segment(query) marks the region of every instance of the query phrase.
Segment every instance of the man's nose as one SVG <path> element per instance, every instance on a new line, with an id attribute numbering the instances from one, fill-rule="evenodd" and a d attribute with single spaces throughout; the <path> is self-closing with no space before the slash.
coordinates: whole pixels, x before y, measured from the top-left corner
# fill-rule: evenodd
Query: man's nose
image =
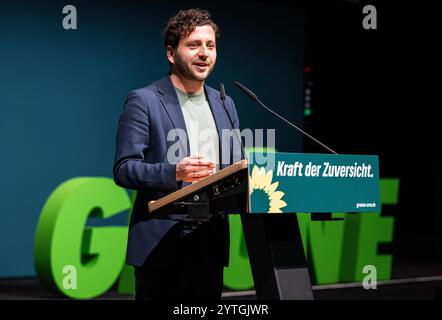
<path id="1" fill-rule="evenodd" d="M 207 47 L 203 45 L 203 46 L 200 47 L 199 54 L 200 57 L 207 57 L 208 55 L 208 49 Z"/>

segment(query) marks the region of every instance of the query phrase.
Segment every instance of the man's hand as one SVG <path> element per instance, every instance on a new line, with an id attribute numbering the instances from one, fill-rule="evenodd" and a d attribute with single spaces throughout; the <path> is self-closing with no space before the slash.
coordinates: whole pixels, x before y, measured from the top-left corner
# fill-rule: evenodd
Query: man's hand
<path id="1" fill-rule="evenodd" d="M 215 165 L 214 162 L 208 160 L 204 160 L 201 155 L 193 155 L 185 158 L 178 162 L 176 166 L 176 181 L 195 182 L 200 180 L 210 175 L 214 172 Z"/>

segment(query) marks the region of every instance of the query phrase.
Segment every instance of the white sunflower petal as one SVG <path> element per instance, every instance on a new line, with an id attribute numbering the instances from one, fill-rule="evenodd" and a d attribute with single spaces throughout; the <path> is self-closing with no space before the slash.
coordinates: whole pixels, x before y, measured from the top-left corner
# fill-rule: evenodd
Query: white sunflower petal
<path id="1" fill-rule="evenodd" d="M 278 180 L 277 182 L 274 183 L 270 185 L 266 191 L 267 192 L 270 194 L 274 192 L 275 192 L 275 191 L 277 188 L 279 184 Z"/>
<path id="2" fill-rule="evenodd" d="M 268 191 L 268 190 L 271 185 L 272 180 L 273 176 L 273 175 L 272 171 L 268 171 L 265 176 L 264 179 L 264 183 L 263 188 L 267 193 Z"/>
<path id="3" fill-rule="evenodd" d="M 280 200 L 284 195 L 285 194 L 281 191 L 276 191 L 271 194 L 270 195 L 270 199 L 273 200 Z"/>
<path id="4" fill-rule="evenodd" d="M 287 206 L 286 202 L 285 202 L 282 200 L 279 200 L 275 201 L 271 201 L 270 206 L 271 210 L 278 210 L 286 206 Z"/>

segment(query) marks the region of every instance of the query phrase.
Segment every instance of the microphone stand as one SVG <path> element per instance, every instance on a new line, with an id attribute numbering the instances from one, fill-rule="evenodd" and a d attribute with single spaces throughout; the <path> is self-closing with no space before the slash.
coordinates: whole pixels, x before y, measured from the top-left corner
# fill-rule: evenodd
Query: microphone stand
<path id="1" fill-rule="evenodd" d="M 295 125 L 269 108 L 262 103 L 256 95 L 250 90 L 239 82 L 235 81 L 235 84 L 247 95 L 253 100 L 255 101 L 261 106 L 290 125 L 303 134 L 330 152 L 334 154 L 338 154 L 335 151 L 319 141 L 312 136 Z"/>

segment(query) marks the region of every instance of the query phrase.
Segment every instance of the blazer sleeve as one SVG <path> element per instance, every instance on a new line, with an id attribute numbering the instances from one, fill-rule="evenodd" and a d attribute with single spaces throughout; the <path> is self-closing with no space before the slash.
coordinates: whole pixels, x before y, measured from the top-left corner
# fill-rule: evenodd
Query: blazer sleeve
<path id="1" fill-rule="evenodd" d="M 119 119 L 116 141 L 116 148 L 115 161 L 113 169 L 113 175 L 116 184 L 125 188 L 138 190 L 141 189 L 154 189 L 158 191 L 172 191 L 177 190 L 176 173 L 176 164 L 172 164 L 167 162 L 157 163 L 146 163 L 144 156 L 149 149 L 151 137 L 150 134 L 150 120 L 148 104 L 143 95 L 136 91 L 131 91 L 126 99 L 124 109 Z"/>

